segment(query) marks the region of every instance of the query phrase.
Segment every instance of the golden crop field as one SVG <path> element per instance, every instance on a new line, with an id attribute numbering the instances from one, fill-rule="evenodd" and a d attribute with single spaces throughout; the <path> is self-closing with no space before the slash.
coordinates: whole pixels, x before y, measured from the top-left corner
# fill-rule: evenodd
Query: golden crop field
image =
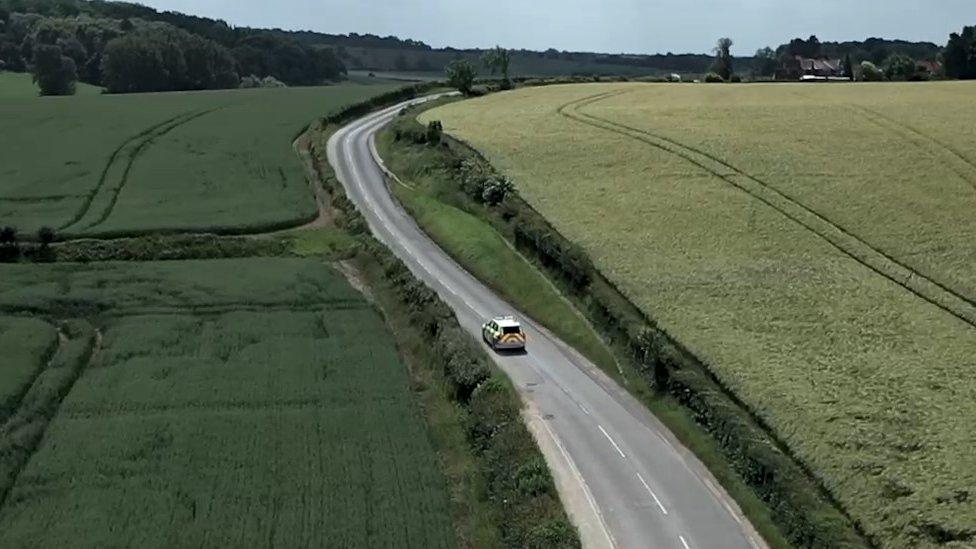
<path id="1" fill-rule="evenodd" d="M 584 246 L 601 270 L 647 313 L 710 365 L 718 377 L 771 426 L 873 539 L 886 546 L 909 547 L 976 542 L 976 194 L 976 84 L 951 82 L 916 85 L 692 85 L 596 84 L 530 88 L 447 105 L 423 114 L 423 120 L 442 120 L 447 131 L 479 148 L 501 170 L 512 177 L 521 194 L 566 236 Z"/>

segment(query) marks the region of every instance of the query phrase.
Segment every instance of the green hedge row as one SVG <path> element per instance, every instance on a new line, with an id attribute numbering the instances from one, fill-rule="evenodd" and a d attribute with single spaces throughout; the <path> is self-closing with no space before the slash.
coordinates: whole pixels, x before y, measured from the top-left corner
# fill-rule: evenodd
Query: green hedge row
<path id="1" fill-rule="evenodd" d="M 602 276 L 585 252 L 554 229 L 543 217 L 514 192 L 509 192 L 498 206 L 487 208 L 496 227 L 511 237 L 522 252 L 538 261 L 549 273 L 562 281 L 586 307 L 589 318 L 611 340 L 625 342 L 631 351 L 633 365 L 654 389 L 671 394 L 691 412 L 696 420 L 719 444 L 726 459 L 769 507 L 776 522 L 790 541 L 801 547 L 860 547 L 871 544 L 809 470 L 797 459 L 789 454 L 767 426 L 712 374 L 708 366 L 629 302 L 621 292 Z M 446 166 L 453 169 L 454 178 L 462 191 L 466 171 L 471 171 L 470 162 L 480 163 L 479 172 L 494 173 L 493 167 L 478 152 L 461 141 L 445 136 Z M 406 123 L 419 124 L 412 116 Z"/>
<path id="2" fill-rule="evenodd" d="M 479 471 L 484 481 L 486 499 L 490 502 L 505 545 L 514 548 L 580 548 L 578 535 L 566 516 L 547 466 L 531 435 L 521 420 L 519 398 L 507 380 L 489 361 L 484 351 L 461 327 L 452 311 L 433 290 L 416 278 L 392 252 L 369 234 L 366 222 L 331 174 L 323 174 L 323 184 L 332 196 L 332 205 L 337 211 L 337 223 L 348 232 L 359 237 L 365 253 L 380 265 L 387 280 L 411 315 L 412 323 L 431 344 L 429 365 L 445 382 L 451 399 L 463 412 L 468 443 L 479 464 Z"/>
<path id="3" fill-rule="evenodd" d="M 269 238 L 229 237 L 219 237 L 215 235 L 195 235 L 173 236 L 154 235 L 150 236 L 109 240 L 77 240 L 56 244 L 51 247 L 51 260 L 62 262 L 138 261 L 207 259 L 264 256 L 279 256 L 287 252 L 287 243 L 280 239 Z"/>

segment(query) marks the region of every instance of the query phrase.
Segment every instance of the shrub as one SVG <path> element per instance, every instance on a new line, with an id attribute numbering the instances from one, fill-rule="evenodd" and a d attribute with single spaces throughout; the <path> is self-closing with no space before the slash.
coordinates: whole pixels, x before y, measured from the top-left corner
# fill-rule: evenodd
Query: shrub
<path id="1" fill-rule="evenodd" d="M 482 185 L 481 201 L 490 206 L 495 206 L 501 203 L 507 195 L 514 190 L 514 186 L 508 178 L 504 176 L 495 174 L 487 177 L 483 180 Z"/>
<path id="2" fill-rule="evenodd" d="M 878 82 L 886 80 L 884 74 L 876 65 L 868 61 L 863 61 L 861 64 L 861 68 L 862 80 L 868 82 Z"/>
<path id="3" fill-rule="evenodd" d="M 705 77 L 704 81 L 707 83 L 720 83 L 725 82 L 720 75 L 714 72 L 709 72 Z"/>
<path id="4" fill-rule="evenodd" d="M 511 405 L 511 397 L 505 391 L 504 382 L 496 378 L 492 377 L 481 384 L 472 394 L 468 404 L 467 427 L 467 434 L 473 446 L 483 451 L 489 446 L 493 437 L 506 425 L 513 421 L 518 421 L 518 415 L 515 407 Z"/>
<path id="5" fill-rule="evenodd" d="M 15 227 L 11 226 L 3 226 L 0 230 L 0 245 L 6 245 L 15 244 L 17 240 L 17 231 Z"/>
<path id="6" fill-rule="evenodd" d="M 916 64 L 914 60 L 906 55 L 894 54 L 886 59 L 884 66 L 884 73 L 886 78 L 893 81 L 906 81 L 912 79 L 916 72 Z"/>
<path id="7" fill-rule="evenodd" d="M 43 247 L 47 247 L 55 241 L 56 237 L 56 233 L 54 229 L 45 225 L 38 230 L 38 239 Z"/>
<path id="8" fill-rule="evenodd" d="M 564 521 L 555 520 L 539 524 L 532 527 L 528 532 L 524 543 L 524 547 L 529 548 L 549 548 L 578 547 L 579 543 L 577 539 L 576 534 L 568 524 Z"/>
<path id="9" fill-rule="evenodd" d="M 737 74 L 733 74 L 730 79 L 730 82 L 735 83 L 740 83 L 743 81 L 742 80 L 741 76 Z"/>
<path id="10" fill-rule="evenodd" d="M 289 87 L 285 83 L 272 76 L 265 76 L 263 79 L 255 75 L 250 75 L 242 78 L 240 84 L 240 88 L 248 89 L 253 88 L 284 88 Z"/>
<path id="11" fill-rule="evenodd" d="M 426 141 L 428 144 L 435 145 L 440 144 L 444 127 L 440 121 L 430 121 L 428 124 L 426 134 Z"/>
<path id="12" fill-rule="evenodd" d="M 244 76 L 241 80 L 240 88 L 245 89 L 258 88 L 261 84 L 261 79 L 254 75 Z"/>
<path id="13" fill-rule="evenodd" d="M 9 226 L 0 227 L 0 261 L 12 261 L 17 259 L 20 254 L 20 250 L 17 244 L 17 233 L 16 228 Z"/>
<path id="14" fill-rule="evenodd" d="M 441 329 L 435 344 L 437 349 L 436 355 L 440 361 L 445 379 L 449 382 L 454 400 L 466 405 L 475 390 L 492 375 L 490 368 L 485 362 L 481 351 L 473 347 L 466 335 L 456 328 Z"/>
<path id="15" fill-rule="evenodd" d="M 475 69 L 470 63 L 464 60 L 454 60 L 445 68 L 448 79 L 449 86 L 453 87 L 465 95 L 471 95 L 472 89 L 475 76 Z"/>
<path id="16" fill-rule="evenodd" d="M 524 496 L 533 497 L 544 493 L 549 489 L 551 480 L 548 469 L 544 461 L 538 457 L 530 461 L 519 466 L 515 476 L 516 489 Z"/>

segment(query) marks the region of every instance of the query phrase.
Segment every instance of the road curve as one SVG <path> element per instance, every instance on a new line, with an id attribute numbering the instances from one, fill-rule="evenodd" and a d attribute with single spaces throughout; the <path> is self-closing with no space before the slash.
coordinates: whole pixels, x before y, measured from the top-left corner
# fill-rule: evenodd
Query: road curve
<path id="1" fill-rule="evenodd" d="M 586 359 L 543 328 L 525 320 L 529 353 L 516 356 L 491 354 L 498 366 L 511 378 L 526 405 L 524 419 L 541 447 L 568 511 L 586 547 L 706 549 L 711 548 L 766 547 L 735 504 L 703 466 L 655 417 Z M 405 263 L 413 273 L 431 286 L 456 313 L 462 327 L 480 340 L 480 326 L 487 317 L 518 312 L 457 264 L 419 229 L 413 220 L 391 196 L 373 144 L 374 135 L 404 107 L 421 99 L 388 108 L 363 118 L 337 131 L 328 142 L 328 157 L 348 195 L 364 215 L 373 233 Z"/>

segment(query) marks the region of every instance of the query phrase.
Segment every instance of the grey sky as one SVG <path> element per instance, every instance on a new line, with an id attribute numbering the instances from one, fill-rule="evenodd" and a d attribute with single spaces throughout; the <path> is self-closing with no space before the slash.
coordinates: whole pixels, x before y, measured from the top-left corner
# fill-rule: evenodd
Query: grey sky
<path id="1" fill-rule="evenodd" d="M 976 22 L 976 0 L 514 0 L 134 0 L 158 8 L 223 19 L 234 25 L 312 30 L 331 33 L 369 33 L 419 39 L 433 46 L 482 47 L 497 45 L 514 48 L 637 53 L 706 52 L 717 37 L 727 35 L 736 41 L 735 54 L 750 54 L 763 45 L 775 46 L 793 37 L 815 34 L 822 40 L 862 39 L 873 36 L 945 43 L 949 33 Z"/>

